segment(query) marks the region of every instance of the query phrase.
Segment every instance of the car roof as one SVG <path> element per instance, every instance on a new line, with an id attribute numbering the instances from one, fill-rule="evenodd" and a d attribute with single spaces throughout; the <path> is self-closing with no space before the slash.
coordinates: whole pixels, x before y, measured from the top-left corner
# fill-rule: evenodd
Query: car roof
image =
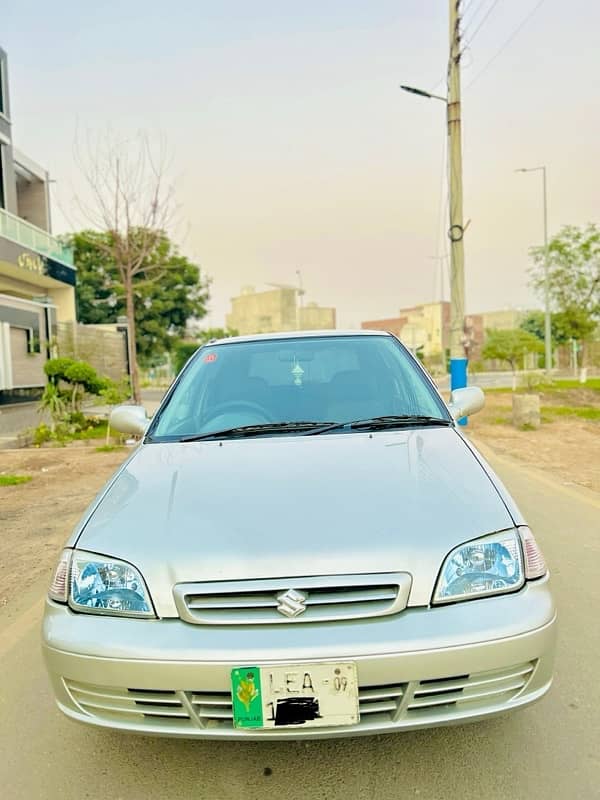
<path id="1" fill-rule="evenodd" d="M 354 336 L 381 336 L 388 337 L 392 335 L 388 332 L 380 330 L 368 330 L 364 329 L 354 330 L 329 330 L 295 331 L 254 334 L 225 338 L 212 341 L 207 343 L 211 346 L 242 342 L 255 342 L 286 339 L 299 339 L 319 337 L 340 338 Z"/>

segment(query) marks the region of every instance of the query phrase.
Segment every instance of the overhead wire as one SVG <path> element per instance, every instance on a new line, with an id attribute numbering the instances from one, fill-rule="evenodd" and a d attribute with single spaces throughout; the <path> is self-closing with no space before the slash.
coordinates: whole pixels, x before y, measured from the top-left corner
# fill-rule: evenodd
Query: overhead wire
<path id="1" fill-rule="evenodd" d="M 444 276 L 442 263 L 447 260 L 447 253 L 440 254 L 442 241 L 442 237 L 446 222 L 449 200 L 447 177 L 447 169 L 448 143 L 447 136 L 444 134 L 442 149 L 440 182 L 437 221 L 437 231 L 436 254 L 435 259 L 438 263 L 434 271 L 433 289 L 434 297 L 432 298 L 434 302 L 439 299 L 443 300 L 444 296 Z M 440 298 L 435 297 L 437 280 L 438 268 L 440 269 Z M 444 185 L 446 185 L 445 198 L 444 202 Z"/>
<path id="2" fill-rule="evenodd" d="M 522 29 L 533 16 L 546 0 L 540 0 L 533 8 L 522 20 L 493 56 L 489 59 L 470 81 L 465 88 L 465 90 L 469 89 L 485 72 L 491 65 L 504 51 L 510 44 Z"/>
<path id="3" fill-rule="evenodd" d="M 464 46 L 465 47 L 469 46 L 473 41 L 478 33 L 484 25 L 496 6 L 498 5 L 499 0 L 494 0 L 474 31 L 469 38 L 465 38 L 467 37 L 470 26 L 467 26 L 463 33 L 463 36 L 466 40 Z"/>
<path id="4" fill-rule="evenodd" d="M 449 172 L 450 166 L 448 157 L 447 136 L 444 140 L 438 210 L 438 230 L 437 234 L 436 259 L 440 260 L 441 298 L 444 298 L 443 283 L 443 265 L 446 269 L 448 282 L 450 282 L 450 267 L 447 253 L 440 255 L 442 233 L 444 226 L 444 222 L 448 215 L 450 202 L 449 192 L 446 188 L 445 204 L 442 212 L 444 176 L 446 174 L 446 185 L 449 186 Z M 504 51 L 543 4 L 547 0 L 538 0 L 535 6 L 526 15 L 503 43 L 493 56 L 488 60 L 467 85 L 464 89 L 469 89 L 485 72 Z M 470 45 L 497 5 L 500 0 L 494 0 L 460 52 Z M 475 8 L 469 22 L 471 26 L 485 4 L 485 0 L 481 1 Z M 461 16 L 463 20 L 465 15 L 474 4 L 476 0 L 470 0 L 465 7 Z M 430 91 L 435 91 L 443 83 L 447 76 L 443 76 Z M 434 288 L 437 281 L 434 276 Z"/>
<path id="5" fill-rule="evenodd" d="M 460 9 L 460 0 L 459 0 L 457 12 L 462 22 L 464 22 L 466 30 L 467 29 L 471 28 L 477 21 L 480 15 L 485 8 L 489 0 L 480 0 L 480 2 L 475 5 L 472 11 L 471 10 L 473 6 L 473 2 L 466 4 L 464 8 Z"/>

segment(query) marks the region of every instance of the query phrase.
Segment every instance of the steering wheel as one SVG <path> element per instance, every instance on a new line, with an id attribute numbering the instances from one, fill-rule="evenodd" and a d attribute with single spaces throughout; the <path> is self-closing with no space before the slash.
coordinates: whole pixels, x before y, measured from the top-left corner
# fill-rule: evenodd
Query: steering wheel
<path id="1" fill-rule="evenodd" d="M 213 410 L 209 422 L 213 419 L 224 414 L 241 410 L 250 411 L 252 414 L 257 415 L 261 418 L 258 422 L 268 422 L 272 421 L 267 410 L 258 404 L 251 401 L 237 400 L 233 400 L 222 403 L 216 406 Z"/>

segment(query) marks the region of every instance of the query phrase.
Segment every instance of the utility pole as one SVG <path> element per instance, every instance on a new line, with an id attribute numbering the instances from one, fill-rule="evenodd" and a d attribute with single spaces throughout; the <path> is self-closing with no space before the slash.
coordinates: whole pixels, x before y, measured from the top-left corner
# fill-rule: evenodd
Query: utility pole
<path id="1" fill-rule="evenodd" d="M 461 108 L 460 77 L 461 43 L 460 26 L 460 12 L 461 0 L 449 0 L 449 37 L 448 92 L 446 98 L 414 87 L 401 85 L 403 90 L 422 97 L 440 100 L 446 104 L 447 114 L 449 168 L 449 230 L 451 265 L 450 289 L 451 293 L 450 380 L 450 386 L 452 390 L 465 387 L 467 383 L 467 362 L 465 346 L 466 339 L 464 329 L 465 303 L 464 248 L 463 238 L 466 227 L 463 222 L 462 181 Z M 467 418 L 459 420 L 460 425 L 467 425 Z"/>
<path id="2" fill-rule="evenodd" d="M 449 229 L 451 264 L 451 326 L 450 349 L 450 383 L 452 391 L 467 385 L 467 359 L 465 355 L 464 338 L 465 294 L 463 224 L 461 118 L 460 64 L 461 56 L 460 19 L 460 0 L 449 0 L 449 35 L 450 41 L 448 71 L 448 88 L 447 111 L 449 166 L 450 166 L 449 193 Z M 466 419 L 460 422 L 466 425 Z"/>
<path id="3" fill-rule="evenodd" d="M 548 233 L 547 210 L 547 196 L 546 165 L 529 168 L 521 168 L 516 170 L 516 172 L 542 172 L 543 180 L 543 214 L 544 236 L 544 333 L 545 355 L 545 374 L 547 379 L 550 378 L 552 366 L 552 349 L 551 326 L 550 295 L 549 266 L 549 248 Z"/>
<path id="4" fill-rule="evenodd" d="M 542 170 L 543 176 L 543 203 L 544 225 L 544 291 L 545 313 L 545 332 L 544 336 L 545 348 L 545 374 L 547 379 L 550 379 L 552 364 L 551 324 L 550 301 L 549 268 L 549 246 L 548 237 L 547 204 L 546 167 L 544 166 Z"/>

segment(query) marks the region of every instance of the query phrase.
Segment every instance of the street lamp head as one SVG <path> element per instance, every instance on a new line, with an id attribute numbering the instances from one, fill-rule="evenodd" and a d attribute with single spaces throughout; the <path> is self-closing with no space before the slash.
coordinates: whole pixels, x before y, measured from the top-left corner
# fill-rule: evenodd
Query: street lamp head
<path id="1" fill-rule="evenodd" d="M 430 98 L 428 97 L 432 96 L 427 92 L 423 90 L 405 85 L 400 85 L 400 88 L 405 91 L 411 93 L 421 96 Z"/>
<path id="2" fill-rule="evenodd" d="M 529 168 L 520 168 L 513 170 L 516 172 L 523 172 L 525 173 L 535 171 L 545 171 L 546 167 L 544 166 L 535 166 L 537 167 Z"/>
<path id="3" fill-rule="evenodd" d="M 430 99 L 437 99 L 447 103 L 447 98 L 413 87 L 405 85 L 400 85 L 400 88 L 405 91 L 423 97 Z"/>

